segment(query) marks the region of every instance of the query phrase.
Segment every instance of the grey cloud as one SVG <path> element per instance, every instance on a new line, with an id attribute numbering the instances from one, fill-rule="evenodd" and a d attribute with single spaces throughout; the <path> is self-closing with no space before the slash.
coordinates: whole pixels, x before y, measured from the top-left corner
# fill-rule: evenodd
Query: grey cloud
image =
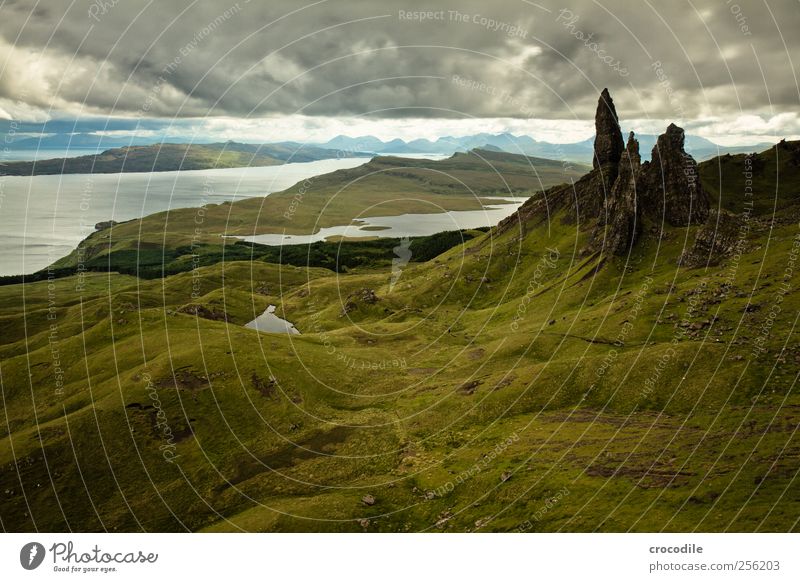
<path id="1" fill-rule="evenodd" d="M 575 19 L 570 25 L 557 15 L 564 6 L 540 1 L 547 11 L 518 0 L 489 3 L 475 0 L 443 2 L 331 0 L 303 5 L 291 0 L 250 1 L 182 0 L 149 3 L 130 0 L 85 0 L 40 4 L 27 0 L 3 4 L 0 34 L 13 59 L 23 53 L 43 55 L 41 63 L 53 69 L 38 73 L 22 68 L 6 67 L 0 87 L 0 97 L 18 100 L 30 74 L 41 74 L 51 94 L 26 95 L 25 100 L 43 107 L 54 100 L 76 110 L 83 105 L 97 113 L 124 115 L 173 116 L 304 114 L 317 116 L 372 115 L 387 117 L 495 117 L 584 118 L 592 115 L 599 88 L 610 86 L 621 115 L 631 118 L 673 118 L 676 111 L 666 92 L 669 88 L 682 96 L 681 108 L 687 119 L 703 114 L 725 115 L 740 111 L 765 113 L 797 110 L 799 96 L 789 57 L 799 54 L 795 31 L 800 27 L 800 10 L 795 3 L 742 4 L 736 14 L 731 3 L 715 0 L 657 3 L 573 1 L 565 5 Z M 453 75 L 481 82 L 515 99 L 502 99 L 453 83 Z M 444 21 L 417 22 L 398 18 L 398 11 L 444 11 Z M 498 30 L 490 30 L 475 14 L 498 22 Z M 467 15 L 467 23 L 450 19 L 449 9 Z M 525 50 L 538 46 L 542 51 L 518 63 Z M 657 78 L 652 62 L 659 61 L 665 77 Z"/>

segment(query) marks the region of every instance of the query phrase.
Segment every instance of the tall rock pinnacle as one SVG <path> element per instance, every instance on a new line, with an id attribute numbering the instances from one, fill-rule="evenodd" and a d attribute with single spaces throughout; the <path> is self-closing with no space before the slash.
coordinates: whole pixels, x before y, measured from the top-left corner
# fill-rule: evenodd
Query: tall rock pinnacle
<path id="1" fill-rule="evenodd" d="M 606 201 L 605 216 L 600 220 L 608 225 L 606 232 L 606 247 L 611 253 L 620 255 L 626 252 L 636 241 L 641 231 L 641 222 L 638 204 L 637 184 L 640 172 L 640 163 L 639 144 L 634 136 L 634 132 L 630 132 L 627 146 L 620 159 L 618 174 L 610 195 Z"/>
<path id="2" fill-rule="evenodd" d="M 543 197 L 533 197 L 519 208 L 518 212 L 500 223 L 498 229 L 500 233 L 517 223 L 550 220 L 555 213 L 562 212 L 565 223 L 589 224 L 594 225 L 586 251 L 625 255 L 645 231 L 645 221 L 661 228 L 666 224 L 676 227 L 703 224 L 709 216 L 710 200 L 700 181 L 697 163 L 684 149 L 684 130 L 671 123 L 652 151 L 652 161 L 641 163 L 638 142 L 632 132 L 624 145 L 617 114 L 608 90 L 604 89 L 599 99 L 596 115 L 593 169 L 577 181 L 548 189 Z"/>
<path id="3" fill-rule="evenodd" d="M 607 88 L 602 91 L 599 99 L 595 119 L 596 135 L 594 145 L 594 154 L 593 167 L 597 169 L 606 166 L 615 168 L 619 162 L 625 146 L 623 140 L 619 124 L 618 116 L 612 99 Z"/>

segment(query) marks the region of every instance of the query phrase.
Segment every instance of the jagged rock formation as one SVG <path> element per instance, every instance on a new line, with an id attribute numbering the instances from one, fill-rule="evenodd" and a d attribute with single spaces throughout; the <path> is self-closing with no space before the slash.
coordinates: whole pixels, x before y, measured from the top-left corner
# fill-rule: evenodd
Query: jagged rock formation
<path id="1" fill-rule="evenodd" d="M 594 145 L 593 168 L 601 173 L 604 184 L 608 190 L 616 179 L 620 160 L 625 146 L 623 141 L 617 113 L 613 102 L 607 89 L 604 89 L 601 94 L 596 111 L 595 120 L 596 135 Z"/>
<path id="2" fill-rule="evenodd" d="M 612 254 L 622 254 L 630 248 L 638 237 L 641 231 L 641 223 L 637 197 L 637 184 L 640 176 L 641 166 L 638 140 L 635 139 L 634 133 L 630 132 L 627 145 L 618 165 L 618 173 L 610 195 L 605 204 L 605 212 L 599 220 L 599 226 L 609 226 L 605 246 Z"/>
<path id="3" fill-rule="evenodd" d="M 652 151 L 651 162 L 644 163 L 642 186 L 643 208 L 656 222 L 661 222 L 662 218 L 669 224 L 675 226 L 685 226 L 702 223 L 709 217 L 709 199 L 700 182 L 696 161 L 684 149 L 684 130 L 671 123 L 664 134 L 660 135 Z"/>
<path id="4" fill-rule="evenodd" d="M 604 211 L 605 201 L 609 196 L 617 176 L 624 145 L 614 104 L 607 89 L 604 89 L 598 101 L 595 119 L 596 134 L 594 148 L 593 170 L 573 183 L 552 187 L 539 195 L 532 197 L 518 209 L 517 213 L 503 220 L 498 226 L 500 232 L 519 226 L 524 230 L 548 219 L 554 213 L 566 208 L 568 212 L 566 220 L 580 224 L 596 218 Z"/>
<path id="5" fill-rule="evenodd" d="M 709 197 L 701 185 L 696 161 L 684 150 L 684 131 L 672 123 L 658 139 L 652 153 L 652 161 L 641 164 L 638 143 L 632 131 L 624 147 L 615 106 L 608 91 L 604 89 L 599 98 L 595 121 L 596 132 L 593 170 L 576 182 L 551 188 L 527 201 L 515 214 L 503 220 L 498 226 L 499 233 L 519 226 L 524 232 L 531 226 L 550 219 L 557 212 L 566 210 L 564 221 L 580 224 L 591 222 L 596 226 L 590 239 L 590 250 L 620 255 L 627 252 L 642 232 L 642 223 L 645 218 L 661 225 L 684 226 L 702 224 L 709 216 Z"/>

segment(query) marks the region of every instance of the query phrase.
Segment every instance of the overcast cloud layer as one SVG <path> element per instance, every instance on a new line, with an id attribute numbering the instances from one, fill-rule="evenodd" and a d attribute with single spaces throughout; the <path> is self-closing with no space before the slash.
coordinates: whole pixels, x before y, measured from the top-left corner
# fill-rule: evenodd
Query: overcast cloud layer
<path id="1" fill-rule="evenodd" d="M 588 131 L 600 88 L 609 87 L 621 116 L 647 131 L 657 131 L 663 120 L 674 120 L 702 135 L 733 139 L 752 136 L 796 136 L 800 131 L 797 115 L 800 93 L 794 64 L 800 65 L 800 3 L 792 2 L 677 1 L 673 2 L 573 1 L 561 4 L 520 0 L 429 2 L 330 0 L 310 3 L 286 0 L 210 0 L 155 2 L 127 0 L 11 1 L 0 4 L 0 117 L 29 121 L 93 115 L 148 118 L 214 118 L 219 126 L 243 118 L 269 118 L 289 133 L 378 128 L 402 137 L 411 136 L 420 118 L 433 118 L 420 136 L 459 127 L 456 120 L 479 118 L 460 127 L 558 132 L 558 120 L 577 121 L 564 130 L 579 139 Z M 414 12 L 430 12 L 422 22 Z"/>

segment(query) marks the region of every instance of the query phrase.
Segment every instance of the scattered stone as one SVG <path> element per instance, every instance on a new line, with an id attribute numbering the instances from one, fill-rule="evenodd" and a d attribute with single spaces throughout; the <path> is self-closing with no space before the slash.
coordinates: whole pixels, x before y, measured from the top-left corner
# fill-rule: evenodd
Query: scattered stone
<path id="1" fill-rule="evenodd" d="M 493 390 L 498 390 L 503 388 L 513 383 L 514 380 L 516 380 L 516 375 L 510 375 L 498 382 L 493 388 Z"/>
<path id="2" fill-rule="evenodd" d="M 344 316 L 356 309 L 357 309 L 360 304 L 369 305 L 375 304 L 380 300 L 373 289 L 362 288 L 349 294 L 343 305 L 340 317 Z"/>
<path id="3" fill-rule="evenodd" d="M 726 211 L 713 211 L 709 216 L 707 221 L 697 232 L 693 246 L 682 254 L 678 261 L 679 265 L 692 268 L 710 266 L 719 264 L 723 259 L 732 255 L 737 251 L 743 254 L 746 240 L 743 236 L 742 226 L 744 226 L 740 218 Z M 719 299 L 725 297 L 720 293 Z"/>
<path id="4" fill-rule="evenodd" d="M 449 511 L 445 511 L 440 513 L 436 522 L 435 526 L 440 529 L 443 529 L 452 516 L 452 513 Z"/>
<path id="5" fill-rule="evenodd" d="M 478 387 L 482 382 L 478 380 L 473 380 L 463 384 L 459 387 L 458 392 L 464 395 L 470 395 L 474 394 Z"/>
<path id="6" fill-rule="evenodd" d="M 216 321 L 227 321 L 227 316 L 224 311 L 221 311 L 214 308 L 198 304 L 187 304 L 176 309 L 178 313 L 194 315 L 201 318 Z"/>
<path id="7" fill-rule="evenodd" d="M 251 382 L 254 388 L 265 398 L 274 399 L 276 398 L 276 388 L 278 384 L 276 379 L 272 376 L 269 376 L 265 381 L 261 378 L 253 371 L 251 378 Z"/>

